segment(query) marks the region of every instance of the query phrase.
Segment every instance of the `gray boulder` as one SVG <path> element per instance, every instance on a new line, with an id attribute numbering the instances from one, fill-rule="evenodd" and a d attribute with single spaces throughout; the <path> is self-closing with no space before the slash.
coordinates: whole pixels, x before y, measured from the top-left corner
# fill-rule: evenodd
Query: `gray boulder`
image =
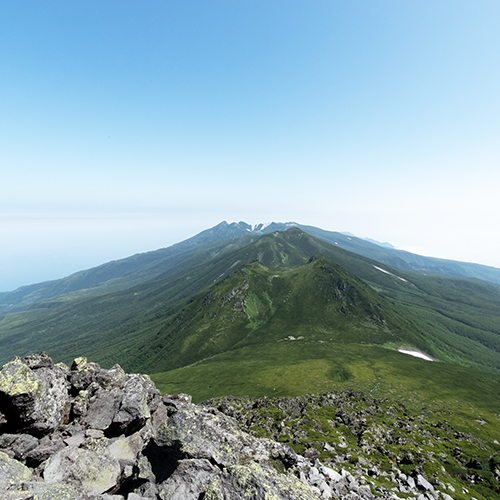
<path id="1" fill-rule="evenodd" d="M 107 435 L 116 436 L 123 434 L 131 434 L 143 426 L 157 408 L 162 396 L 148 376 L 144 375 L 127 375 L 117 366 L 109 370 L 96 369 L 94 365 L 91 365 L 91 378 L 85 378 L 85 371 L 80 364 L 80 371 L 72 371 L 70 378 L 74 373 L 78 374 L 78 386 L 83 386 L 87 388 L 81 391 L 76 399 L 73 408 L 74 415 L 84 415 L 82 421 L 87 427 L 106 431 Z M 80 380 L 86 380 L 90 384 L 84 385 Z M 91 397 L 89 393 L 89 388 L 95 393 Z"/>
<path id="2" fill-rule="evenodd" d="M 39 441 L 36 437 L 26 434 L 20 433 L 22 434 L 6 434 L 0 435 L 0 446 L 8 455 L 17 460 L 24 462 L 29 452 L 38 446 Z"/>
<path id="3" fill-rule="evenodd" d="M 82 421 L 84 425 L 90 428 L 100 430 L 107 430 L 111 425 L 118 410 L 122 393 L 121 388 L 114 388 L 108 391 L 100 390 L 90 400 L 86 414 Z"/>
<path id="4" fill-rule="evenodd" d="M 156 388 L 148 376 L 135 374 L 129 375 L 123 387 L 123 393 L 120 399 L 117 413 L 115 415 L 112 422 L 112 427 L 115 434 L 119 434 L 123 433 L 128 434 L 143 426 L 146 421 L 157 408 L 161 398 L 161 394 Z"/>
<path id="5" fill-rule="evenodd" d="M 191 458 L 208 460 L 220 466 L 227 466 L 247 460 L 252 460 L 256 462 L 268 462 L 275 459 L 285 463 L 289 467 L 295 465 L 297 461 L 297 456 L 288 446 L 265 439 L 257 439 L 239 430 L 235 420 L 215 410 L 179 401 L 166 401 L 171 407 L 171 414 L 151 437 L 158 448 L 164 448 L 181 459 Z"/>
<path id="6" fill-rule="evenodd" d="M 30 481 L 32 477 L 32 473 L 30 469 L 21 463 L 2 452 L 0 452 L 0 491 L 9 491 L 20 490 L 23 483 Z"/>
<path id="7" fill-rule="evenodd" d="M 181 460 L 171 476 L 165 481 L 159 485 L 159 495 L 162 500 L 198 500 L 206 490 L 207 486 L 214 478 L 219 476 L 221 472 L 218 468 L 214 467 L 208 460 L 202 459 Z"/>
<path id="8" fill-rule="evenodd" d="M 252 500 L 319 500 L 317 496 L 310 487 L 301 482 L 298 478 L 290 474 L 281 474 L 268 465 L 251 462 L 244 465 L 233 465 L 225 469 L 221 475 L 214 478 L 207 487 L 204 500 L 231 500 L 241 498 Z"/>
<path id="9" fill-rule="evenodd" d="M 51 456 L 57 452 L 65 447 L 65 445 L 61 436 L 57 434 L 49 436 L 45 436 L 39 440 L 38 445 L 26 454 L 26 463 L 32 466 L 36 466 L 45 461 Z"/>
<path id="10" fill-rule="evenodd" d="M 87 494 L 99 494 L 107 492 L 117 486 L 120 475 L 120 467 L 118 461 L 111 457 L 105 454 L 100 454 L 94 451 L 86 449 L 69 447 L 56 453 L 49 459 L 44 472 L 44 478 L 46 483 L 58 484 L 64 484 L 72 486 Z"/>
<path id="11" fill-rule="evenodd" d="M 20 358 L 16 358 L 4 366 L 0 372 L 0 401 L 2 401 L 2 412 L 5 417 L 5 422 L 2 427 L 11 431 L 23 431 L 32 434 L 42 435 L 58 428 L 68 416 L 70 406 L 68 390 L 69 386 L 66 380 L 68 369 L 62 365 L 54 365 L 51 359 L 44 354 Z"/>

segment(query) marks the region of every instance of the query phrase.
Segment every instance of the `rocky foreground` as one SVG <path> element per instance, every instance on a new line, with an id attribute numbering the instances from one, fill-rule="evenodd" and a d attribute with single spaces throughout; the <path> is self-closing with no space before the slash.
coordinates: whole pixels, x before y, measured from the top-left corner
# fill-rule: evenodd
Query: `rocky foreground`
<path id="1" fill-rule="evenodd" d="M 4 366 L 0 375 L 0 497 L 11 500 L 94 499 L 137 500 L 143 499 L 208 500 L 250 499 L 259 500 L 307 500 L 337 498 L 369 500 L 379 498 L 452 499 L 456 497 L 436 488 L 422 474 L 394 476 L 394 489 L 374 487 L 369 478 L 376 472 L 353 474 L 340 466 L 326 466 L 312 453 L 297 454 L 287 444 L 242 432 L 237 420 L 208 405 L 194 405 L 187 395 L 162 396 L 147 375 L 127 374 L 117 365 L 108 370 L 79 357 L 71 367 L 54 363 L 44 353 L 23 358 L 16 358 Z"/>

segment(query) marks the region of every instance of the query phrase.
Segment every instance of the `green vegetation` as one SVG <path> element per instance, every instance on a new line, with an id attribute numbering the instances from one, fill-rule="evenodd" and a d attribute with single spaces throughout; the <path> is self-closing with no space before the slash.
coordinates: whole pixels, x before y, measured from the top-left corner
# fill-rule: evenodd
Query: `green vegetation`
<path id="1" fill-rule="evenodd" d="M 445 363 L 431 362 L 393 351 L 380 346 L 348 344 L 340 345 L 332 341 L 323 342 L 302 340 L 284 341 L 244 347 L 220 354 L 195 365 L 151 375 L 157 386 L 162 392 L 171 393 L 185 392 L 193 395 L 196 402 L 226 394 L 241 396 L 262 397 L 266 395 L 290 397 L 308 393 L 319 393 L 333 390 L 348 389 L 360 391 L 373 398 L 388 398 L 403 402 L 408 408 L 417 409 L 425 406 L 437 409 L 447 409 L 477 416 L 477 412 L 500 413 L 500 402 L 497 396 L 500 390 L 500 377 Z"/>
<path id="2" fill-rule="evenodd" d="M 402 474 L 409 476 L 424 474 L 437 488 L 451 493 L 452 498 L 468 500 L 472 497 L 481 500 L 497 498 L 500 493 L 500 446 L 497 440 L 500 430 L 499 415 L 485 411 L 478 415 L 451 412 L 437 405 L 412 410 L 397 399 L 373 399 L 362 393 L 350 391 L 331 391 L 318 395 L 308 395 L 292 398 L 263 398 L 259 399 L 227 397 L 210 400 L 202 404 L 214 407 L 238 420 L 241 428 L 258 436 L 267 437 L 286 443 L 298 452 L 312 458 L 316 457 L 336 469 L 344 468 L 353 473 L 361 468 L 369 476 L 374 487 L 392 488 Z"/>
<path id="3" fill-rule="evenodd" d="M 73 357 L 84 355 L 106 366 L 119 362 L 125 369 L 149 372 L 162 372 L 198 362 L 202 359 L 244 346 L 295 336 L 346 344 L 376 344 L 395 349 L 401 345 L 413 346 L 442 361 L 500 373 L 500 290 L 494 285 L 475 280 L 435 277 L 400 271 L 318 240 L 295 228 L 282 233 L 271 233 L 253 241 L 247 237 L 229 242 L 202 243 L 180 264 L 153 279 L 126 289 L 96 296 L 87 296 L 86 291 L 77 291 L 38 303 L 31 310 L 0 316 L 0 361 L 5 362 L 14 356 L 45 350 L 55 359 L 70 362 Z M 309 264 L 311 256 L 324 255 Z M 346 377 L 340 371 L 336 378 Z"/>
<path id="4" fill-rule="evenodd" d="M 473 408 L 494 411 L 486 407 L 497 392 L 500 372 L 500 290 L 493 284 L 471 279 L 431 276 L 403 271 L 352 253 L 312 237 L 295 227 L 283 233 L 273 232 L 254 240 L 253 236 L 230 241 L 206 242 L 181 247 L 185 253 L 182 260 L 178 251 L 170 256 L 177 264 L 160 274 L 161 265 L 155 260 L 156 277 L 122 290 L 92 296 L 83 289 L 40 302 L 29 310 L 0 316 L 0 356 L 3 363 L 14 357 L 44 350 L 55 360 L 70 363 L 74 357 L 84 356 L 107 367 L 119 362 L 126 370 L 150 373 L 165 392 L 189 392 L 198 400 L 227 394 L 256 396 L 271 395 L 291 396 L 328 391 L 337 388 L 353 388 L 375 397 L 398 397 L 411 407 L 434 401 L 449 408 Z M 428 362 L 395 352 L 400 346 L 415 347 L 441 362 Z"/>

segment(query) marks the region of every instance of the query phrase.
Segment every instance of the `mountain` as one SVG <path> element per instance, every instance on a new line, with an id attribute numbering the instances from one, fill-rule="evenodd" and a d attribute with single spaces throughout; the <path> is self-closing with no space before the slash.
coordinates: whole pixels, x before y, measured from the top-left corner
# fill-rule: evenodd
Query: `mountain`
<path id="1" fill-rule="evenodd" d="M 144 358 L 144 363 L 133 368 L 141 370 L 146 366 L 151 373 L 164 371 L 188 365 L 217 354 L 250 346 L 267 346 L 271 351 L 276 344 L 294 338 L 308 342 L 323 342 L 363 344 L 383 344 L 390 342 L 427 347 L 420 337 L 403 325 L 392 315 L 390 305 L 367 284 L 346 270 L 321 256 L 315 256 L 308 263 L 279 272 L 280 265 L 266 267 L 260 262 L 254 262 L 233 273 L 229 277 L 198 294 L 176 315 L 171 318 L 158 332 L 151 343 L 143 343 L 137 351 L 137 359 Z M 288 237 L 305 237 L 304 233 L 295 230 L 295 234 L 286 233 Z"/>
<path id="2" fill-rule="evenodd" d="M 358 238 L 348 233 L 333 232 L 293 222 L 250 225 L 244 222 L 230 223 L 224 221 L 214 227 L 206 230 L 184 241 L 166 248 L 140 254 L 75 273 L 65 278 L 21 287 L 11 292 L 0 293 L 0 315 L 25 310 L 37 303 L 57 296 L 66 295 L 65 300 L 73 299 L 68 294 L 73 293 L 76 299 L 100 295 L 121 290 L 146 282 L 172 270 L 175 272 L 188 261 L 197 255 L 208 254 L 213 255 L 224 250 L 226 240 L 228 245 L 239 244 L 232 240 L 251 241 L 252 237 L 296 227 L 317 238 L 368 258 L 405 270 L 421 271 L 430 274 L 475 278 L 500 284 L 500 269 L 477 264 L 425 257 L 395 249 L 388 243 L 380 243 L 367 239 Z M 239 240 L 247 235 L 250 240 Z"/>
<path id="3" fill-rule="evenodd" d="M 148 281 L 173 269 L 177 272 L 182 265 L 196 254 L 208 254 L 212 255 L 227 246 L 232 246 L 231 239 L 247 235 L 246 231 L 240 227 L 236 228 L 224 222 L 213 228 L 204 231 L 191 238 L 167 248 L 135 255 L 124 259 L 109 262 L 93 268 L 75 273 L 62 279 L 21 287 L 11 292 L 0 293 L 0 314 L 4 314 L 24 310 L 42 301 L 63 295 L 70 301 L 73 297 L 67 295 L 73 293 L 77 299 L 90 297 L 125 289 L 138 284 Z"/>
<path id="4" fill-rule="evenodd" d="M 347 250 L 380 262 L 405 270 L 421 271 L 427 274 L 454 276 L 466 278 L 475 278 L 494 283 L 500 284 L 500 269 L 484 265 L 422 256 L 405 251 L 392 248 L 386 244 L 374 243 L 369 240 L 349 236 L 342 233 L 327 231 L 311 226 L 297 224 L 297 227 L 321 240 L 337 245 Z"/>
<path id="5" fill-rule="evenodd" d="M 129 371 L 148 373 L 164 394 L 192 393 L 194 402 L 230 395 L 235 396 L 209 403 L 238 419 L 243 427 L 289 443 L 312 459 L 342 457 L 342 464 L 365 468 L 374 488 L 413 493 L 411 479 L 426 474 L 435 481 L 457 488 L 468 487 L 478 500 L 493 498 L 497 491 L 500 446 L 492 437 L 498 435 L 500 376 L 500 289 L 496 284 L 478 279 L 402 269 L 341 248 L 335 232 L 317 238 L 290 222 L 279 231 L 279 224 L 253 226 L 243 223 L 223 223 L 171 248 L 142 254 L 36 287 L 26 294 L 19 292 L 17 305 L 29 308 L 0 316 L 0 362 L 44 350 L 57 362 L 71 363 L 74 357 L 85 356 L 107 368 L 105 378 L 93 362 L 88 364 L 93 375 L 81 373 L 77 362 L 71 383 L 88 383 L 92 378 L 121 399 L 117 384 L 123 373 L 116 362 Z M 113 411 L 118 408 L 84 390 L 71 392 L 71 419 L 91 405 Z M 24 382 L 27 370 L 15 371 L 19 357 L 3 370 L 7 381 L 1 388 L 11 390 L 14 371 Z M 390 249 L 344 235 L 349 245 L 385 252 Z M 116 431 L 131 415 L 123 410 L 105 439 L 116 439 Z M 10 406 L 0 414 L 0 427 L 12 414 Z M 425 354 L 427 361 L 402 353 Z M 10 442 L 0 440 L 0 448 L 7 449 Z M 53 366 L 57 372 L 68 370 L 62 365 Z M 139 403 L 138 394 L 126 400 Z M 457 498 L 469 498 L 462 489 Z M 390 474 L 398 469 L 397 482 Z M 35 368 L 46 369 L 45 361 Z"/>
<path id="6" fill-rule="evenodd" d="M 377 245 L 380 246 L 391 249 L 397 249 L 393 245 L 387 242 L 379 242 L 370 238 L 363 238 L 364 240 Z"/>
<path id="7" fill-rule="evenodd" d="M 500 291 L 495 285 L 472 280 L 446 277 L 434 277 L 396 269 L 329 244 L 293 227 L 284 232 L 275 231 L 258 237 L 250 235 L 216 244 L 204 244 L 174 267 L 150 280 L 128 288 L 109 293 L 79 297 L 75 292 L 43 301 L 22 312 L 5 315 L 0 318 L 0 361 L 4 362 L 14 356 L 45 350 L 55 359 L 68 362 L 69 358 L 84 354 L 109 367 L 118 360 L 127 370 L 141 370 L 151 373 L 160 368 L 155 359 L 172 359 L 168 353 L 169 345 L 181 342 L 179 337 L 172 340 L 167 327 L 182 312 L 184 323 L 178 328 L 202 328 L 207 322 L 191 304 L 200 304 L 201 297 L 211 293 L 229 295 L 237 285 L 226 291 L 225 287 L 243 273 L 255 273 L 248 265 L 262 264 L 277 283 L 287 283 L 290 290 L 295 279 L 307 282 L 304 277 L 315 267 L 307 264 L 312 256 L 322 255 L 330 267 L 337 265 L 339 276 L 370 294 L 371 304 L 383 304 L 384 315 L 391 318 L 392 325 L 406 332 L 404 337 L 384 338 L 383 347 L 395 350 L 401 343 L 422 350 L 436 359 L 496 373 L 500 372 Z M 256 282 L 256 297 L 261 305 L 256 308 L 272 329 L 284 338 L 290 336 L 284 332 L 294 330 L 292 313 L 269 316 L 271 310 L 269 303 L 280 303 L 279 290 L 274 287 L 267 289 Z M 294 291 L 298 311 L 316 310 L 306 297 L 315 295 L 309 285 Z M 334 325 L 345 316 L 339 315 L 324 320 L 323 313 L 309 317 L 311 330 L 325 331 L 325 324 Z M 370 332 L 374 324 L 366 312 L 365 317 L 351 318 L 351 331 Z M 200 350 L 198 358 L 192 353 L 176 360 L 176 366 L 200 361 L 204 356 Z M 238 323 L 241 332 L 232 337 L 233 341 L 248 327 L 248 323 Z M 283 326 L 281 331 L 277 328 L 279 315 Z M 243 313 L 251 316 L 251 309 Z M 343 273 L 350 273 L 348 280 Z"/>

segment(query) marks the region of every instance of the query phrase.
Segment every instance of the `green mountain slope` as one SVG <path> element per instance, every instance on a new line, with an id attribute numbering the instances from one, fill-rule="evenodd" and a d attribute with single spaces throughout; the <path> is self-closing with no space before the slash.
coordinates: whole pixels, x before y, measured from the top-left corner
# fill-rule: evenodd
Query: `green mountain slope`
<path id="1" fill-rule="evenodd" d="M 296 227 L 284 232 L 273 232 L 256 239 L 251 235 L 236 240 L 201 247 L 178 266 L 158 275 L 154 279 L 127 289 L 94 297 L 77 298 L 77 292 L 43 301 L 30 310 L 3 316 L 0 320 L 0 356 L 3 363 L 13 356 L 45 350 L 55 359 L 68 362 L 81 354 L 108 366 L 118 362 L 128 370 L 159 371 L 198 362 L 205 357 L 248 344 L 252 338 L 263 342 L 267 334 L 275 340 L 291 336 L 306 336 L 298 332 L 307 331 L 310 338 L 330 332 L 332 336 L 317 340 L 340 339 L 332 333 L 344 329 L 357 342 L 366 343 L 367 332 L 378 332 L 370 337 L 370 342 L 394 349 L 402 343 L 418 348 L 437 359 L 497 372 L 500 366 L 499 338 L 500 292 L 494 285 L 470 280 L 431 277 L 402 271 L 344 250 L 312 237 Z M 349 301 L 342 305 L 350 314 L 335 312 L 325 300 L 330 300 L 333 292 L 313 287 L 311 270 L 316 264 L 308 264 L 310 257 L 319 254 L 331 262 L 327 264 L 346 282 L 355 283 L 356 293 L 365 298 L 353 299 L 365 316 L 359 318 L 350 310 Z M 230 281 L 252 272 L 253 295 L 240 292 L 246 305 L 224 325 L 221 314 L 203 317 L 200 301 L 209 294 L 229 295 L 244 286 Z M 188 329 L 209 332 L 216 329 L 228 331 L 202 348 L 202 335 L 193 337 L 192 346 L 182 354 L 173 354 Z M 391 325 L 386 331 L 372 319 L 379 315 L 376 303 L 383 306 L 382 314 Z M 288 308 L 281 305 L 289 293 L 293 300 Z M 174 327 L 174 321 L 183 309 L 182 320 Z M 168 358 L 172 364 L 169 368 L 159 365 Z M 254 261 L 253 268 L 241 269 Z M 259 263 L 266 268 L 254 267 Z M 321 281 L 319 272 L 315 279 Z"/>
<path id="2" fill-rule="evenodd" d="M 284 271 L 271 270 L 257 262 L 251 264 L 234 273 L 224 281 L 197 295 L 195 299 L 158 332 L 153 342 L 142 346 L 139 352 L 144 353 L 158 352 L 155 357 L 148 356 L 146 363 L 133 368 L 141 370 L 147 367 L 150 372 L 161 371 L 187 365 L 220 353 L 246 346 L 288 340 L 290 336 L 315 342 L 324 342 L 366 344 L 404 343 L 426 348 L 425 342 L 397 320 L 391 311 L 391 306 L 375 291 L 363 281 L 339 266 L 320 256 L 304 265 Z"/>
<path id="3" fill-rule="evenodd" d="M 42 301 L 65 294 L 65 300 L 85 298 L 126 289 L 138 284 L 148 281 L 173 270 L 177 273 L 184 265 L 190 267 L 194 261 L 202 260 L 204 256 L 217 254 L 221 248 L 242 244 L 247 240 L 243 239 L 238 243 L 231 242 L 232 239 L 245 237 L 249 234 L 245 229 L 233 226 L 224 222 L 170 247 L 140 254 L 123 259 L 106 263 L 91 269 L 80 271 L 62 279 L 25 286 L 11 292 L 0 293 L 0 315 L 24 310 Z"/>
<path id="4" fill-rule="evenodd" d="M 358 254 L 388 265 L 409 271 L 420 271 L 427 274 L 453 276 L 465 278 L 474 278 L 500 284 L 500 269 L 494 267 L 478 264 L 423 256 L 409 252 L 376 244 L 364 239 L 338 232 L 328 231 L 308 225 L 296 224 L 300 229 L 317 238 Z"/>
<path id="5" fill-rule="evenodd" d="M 0 315 L 25 310 L 36 303 L 65 294 L 65 301 L 74 298 L 91 297 L 125 289 L 138 284 L 146 282 L 164 273 L 177 269 L 204 249 L 217 248 L 219 244 L 227 241 L 230 246 L 232 240 L 248 237 L 247 241 L 259 236 L 277 231 L 284 231 L 292 227 L 297 227 L 319 239 L 339 247 L 380 262 L 405 270 L 421 271 L 426 273 L 476 278 L 500 284 L 500 269 L 474 264 L 441 259 L 428 258 L 375 243 L 342 233 L 329 231 L 314 227 L 295 223 L 275 223 L 252 226 L 243 222 L 229 224 L 224 221 L 214 227 L 206 230 L 182 242 L 160 250 L 134 255 L 128 258 L 110 262 L 94 268 L 78 272 L 63 279 L 25 286 L 11 292 L 0 293 Z"/>
<path id="6" fill-rule="evenodd" d="M 229 275 L 240 267 L 253 261 L 260 261 L 272 269 L 284 269 L 300 265 L 308 261 L 310 256 L 322 250 L 338 253 L 343 251 L 307 236 L 297 228 L 290 232 L 268 234 L 252 242 L 255 237 L 248 236 L 227 242 L 203 246 L 186 258 L 177 266 L 157 276 L 152 280 L 117 292 L 88 296 L 86 291 L 70 293 L 40 302 L 27 311 L 9 314 L 0 318 L 0 358 L 5 362 L 13 356 L 44 349 L 50 352 L 53 358 L 67 360 L 75 355 L 96 355 L 102 364 L 112 363 L 116 356 L 116 348 L 120 349 L 120 362 L 129 369 L 126 352 L 135 352 L 134 344 L 143 342 L 143 336 L 161 328 L 166 317 L 185 300 L 202 288 Z"/>

